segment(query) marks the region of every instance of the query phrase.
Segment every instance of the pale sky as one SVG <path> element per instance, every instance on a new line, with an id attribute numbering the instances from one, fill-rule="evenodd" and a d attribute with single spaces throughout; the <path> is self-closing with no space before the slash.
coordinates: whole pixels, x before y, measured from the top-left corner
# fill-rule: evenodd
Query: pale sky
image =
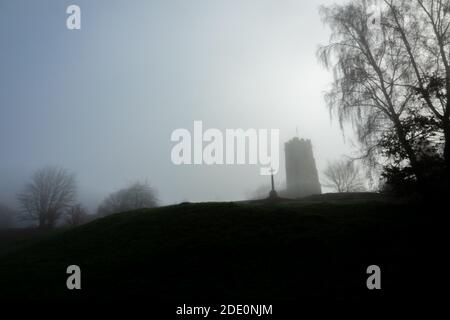
<path id="1" fill-rule="evenodd" d="M 79 200 L 94 209 L 106 195 L 136 180 L 147 181 L 159 191 L 159 197 L 164 204 L 183 201 L 240 200 L 249 192 L 268 182 L 266 177 L 259 176 L 259 166 L 175 166 L 170 159 L 172 131 L 179 128 L 193 129 L 193 120 L 201 120 L 207 128 L 230 129 L 281 129 L 281 152 L 284 143 L 298 132 L 300 137 L 312 140 L 318 168 L 321 172 L 328 161 L 350 153 L 350 143 L 345 143 L 337 122 L 331 122 L 322 94 L 331 81 L 331 74 L 320 66 L 315 55 L 318 45 L 327 42 L 330 32 L 321 22 L 318 12 L 319 5 L 336 1 L 268 0 L 121 0 L 73 0 L 69 1 L 35 0 L 0 0 L 0 7 L 0 91 L 0 202 L 14 203 L 16 194 L 33 171 L 45 165 L 55 165 L 64 167 L 76 173 L 79 189 Z M 82 29 L 71 31 L 66 28 L 66 8 L 71 4 L 80 5 L 82 14 Z M 275 178 L 280 185 L 286 180 L 282 154 L 280 172 Z"/>

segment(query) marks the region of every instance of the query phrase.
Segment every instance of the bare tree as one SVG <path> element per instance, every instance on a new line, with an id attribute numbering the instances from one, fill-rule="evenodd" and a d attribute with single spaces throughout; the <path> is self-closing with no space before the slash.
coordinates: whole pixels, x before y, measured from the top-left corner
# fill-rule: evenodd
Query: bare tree
<path id="1" fill-rule="evenodd" d="M 385 24 L 398 38 L 398 45 L 403 48 L 403 53 L 409 64 L 408 77 L 402 77 L 403 85 L 408 88 L 420 98 L 420 104 L 423 108 L 423 112 L 433 116 L 443 134 L 445 143 L 443 153 L 447 169 L 447 178 L 450 183 L 450 2 L 446 0 L 384 0 L 383 3 L 386 8 L 385 13 Z"/>
<path id="2" fill-rule="evenodd" d="M 23 209 L 26 219 L 37 221 L 39 228 L 54 228 L 62 214 L 72 205 L 75 199 L 76 189 L 75 177 L 66 170 L 58 167 L 46 167 L 36 171 L 31 178 L 31 182 L 27 184 L 22 192 L 18 195 L 18 199 Z"/>
<path id="3" fill-rule="evenodd" d="M 89 218 L 87 211 L 81 204 L 78 204 L 73 206 L 68 209 L 65 215 L 65 221 L 68 226 L 73 227 L 79 226 L 87 222 L 88 222 Z"/>
<path id="4" fill-rule="evenodd" d="M 332 29 L 332 36 L 329 44 L 320 48 L 318 53 L 321 60 L 327 68 L 331 68 L 334 73 L 334 80 L 332 88 L 325 96 L 330 110 L 337 113 L 341 124 L 345 121 L 350 121 L 356 129 L 357 136 L 368 158 L 376 156 L 379 149 L 379 142 L 383 134 L 393 129 L 419 181 L 422 177 L 417 158 L 400 120 L 406 108 L 414 96 L 413 92 L 403 85 L 403 77 L 409 76 L 409 62 L 395 35 L 382 23 L 372 26 L 373 18 L 365 1 L 351 1 L 346 4 L 320 8 L 323 19 Z"/>
<path id="5" fill-rule="evenodd" d="M 321 8 L 323 20 L 332 28 L 332 36 L 329 44 L 321 47 L 318 52 L 321 61 L 334 72 L 333 86 L 326 96 L 330 110 L 337 113 L 340 121 L 349 121 L 354 125 L 366 159 L 374 159 L 380 155 L 380 140 L 386 132 L 393 132 L 420 185 L 424 185 L 424 169 L 417 155 L 414 138 L 404 128 L 404 121 L 410 109 L 420 110 L 420 116 L 433 116 L 438 124 L 445 140 L 444 153 L 448 176 L 450 180 L 450 15 L 450 4 L 448 0 L 351 0 L 346 3 Z M 379 15 L 374 21 L 374 8 Z"/>
<path id="6" fill-rule="evenodd" d="M 340 193 L 345 192 L 361 192 L 366 190 L 363 180 L 361 176 L 359 168 L 355 165 L 353 161 L 344 159 L 328 164 L 328 165 L 324 172 L 327 182 L 324 186 L 333 188 L 335 191 Z"/>
<path id="7" fill-rule="evenodd" d="M 137 209 L 157 207 L 157 201 L 156 192 L 146 183 L 142 183 L 136 182 L 128 187 L 111 194 L 101 204 L 98 209 L 98 214 L 102 216 L 114 213 L 123 212 Z"/>

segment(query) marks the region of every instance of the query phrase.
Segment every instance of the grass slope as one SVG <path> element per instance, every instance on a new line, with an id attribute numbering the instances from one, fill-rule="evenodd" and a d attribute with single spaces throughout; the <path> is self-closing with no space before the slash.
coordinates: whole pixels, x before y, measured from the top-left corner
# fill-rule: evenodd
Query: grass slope
<path id="1" fill-rule="evenodd" d="M 147 298 L 196 301 L 277 300 L 291 300 L 317 297 L 338 299 L 391 298 L 413 295 L 420 289 L 427 286 L 424 267 L 430 254 L 428 244 L 433 227 L 425 212 L 419 206 L 373 201 L 341 203 L 306 202 L 297 201 L 276 204 L 252 203 L 211 203 L 185 204 L 117 214 L 74 229 L 44 237 L 0 256 L 0 298 L 5 299 L 122 299 Z M 373 263 L 382 268 L 382 290 L 377 292 L 366 290 L 366 268 Z M 80 265 L 82 272 L 82 291 L 70 291 L 66 289 L 66 267 L 73 264 Z"/>

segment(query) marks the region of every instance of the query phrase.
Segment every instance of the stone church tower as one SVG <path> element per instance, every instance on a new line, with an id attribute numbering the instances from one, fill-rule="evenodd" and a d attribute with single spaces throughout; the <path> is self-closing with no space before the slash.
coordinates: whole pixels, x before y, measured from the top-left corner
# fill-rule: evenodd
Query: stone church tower
<path id="1" fill-rule="evenodd" d="M 321 194 L 321 186 L 319 182 L 318 174 L 313 154 L 311 141 L 302 139 L 296 137 L 285 143 L 286 178 L 287 187 L 286 196 L 292 198 L 297 198 L 317 194 Z"/>

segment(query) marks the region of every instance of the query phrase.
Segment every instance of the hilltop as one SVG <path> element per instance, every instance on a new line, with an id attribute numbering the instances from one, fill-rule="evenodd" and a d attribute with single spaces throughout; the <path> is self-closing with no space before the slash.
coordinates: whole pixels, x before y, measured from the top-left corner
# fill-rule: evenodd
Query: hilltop
<path id="1" fill-rule="evenodd" d="M 425 287 L 426 262 L 431 254 L 429 247 L 435 227 L 429 214 L 419 206 L 375 198 L 357 200 L 328 195 L 321 198 L 313 197 L 301 201 L 222 203 L 190 203 L 116 214 L 77 228 L 40 237 L 0 254 L 0 298 L 16 299 L 91 299 L 132 299 L 139 297 L 168 300 L 199 301 L 211 301 L 270 299 L 289 301 L 298 299 L 319 297 L 333 299 L 391 298 L 411 294 L 420 287 Z M 378 292 L 368 291 L 365 284 L 367 279 L 366 268 L 374 263 L 382 268 L 383 290 Z M 66 290 L 66 267 L 73 264 L 80 265 L 82 272 L 82 290 L 77 292 Z"/>

